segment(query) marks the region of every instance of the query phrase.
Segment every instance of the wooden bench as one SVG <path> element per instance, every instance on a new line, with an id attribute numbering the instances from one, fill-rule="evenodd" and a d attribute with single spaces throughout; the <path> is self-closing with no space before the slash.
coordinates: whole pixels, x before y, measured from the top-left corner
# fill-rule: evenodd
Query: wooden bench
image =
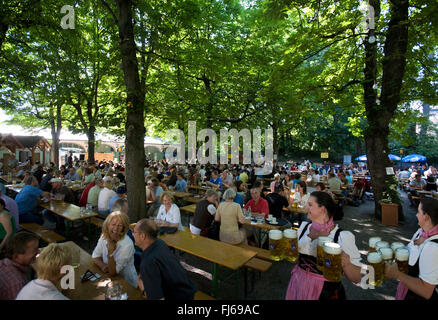
<path id="1" fill-rule="evenodd" d="M 217 300 L 212 297 L 200 291 L 198 291 L 195 293 L 194 300 Z"/>
<path id="2" fill-rule="evenodd" d="M 34 233 L 47 243 L 53 243 L 63 241 L 67 240 L 66 239 L 66 238 L 52 231 L 45 228 L 38 224 L 34 223 L 21 223 L 20 227 L 30 232 Z"/>
<path id="3" fill-rule="evenodd" d="M 237 244 L 236 246 L 253 251 L 254 251 L 257 253 L 256 257 L 264 260 L 271 261 L 270 254 L 269 250 L 268 250 L 261 248 L 256 247 L 241 243 L 242 244 Z"/>
<path id="4" fill-rule="evenodd" d="M 251 259 L 246 263 L 244 265 L 246 268 L 261 272 L 266 272 L 272 265 L 272 263 L 265 260 L 260 259 L 256 257 L 255 257 Z"/>

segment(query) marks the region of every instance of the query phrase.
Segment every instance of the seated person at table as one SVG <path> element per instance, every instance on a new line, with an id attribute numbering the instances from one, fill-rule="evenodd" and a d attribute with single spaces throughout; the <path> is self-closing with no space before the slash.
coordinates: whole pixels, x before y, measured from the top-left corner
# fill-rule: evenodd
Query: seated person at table
<path id="1" fill-rule="evenodd" d="M 62 176 L 66 176 L 69 172 L 68 168 L 67 170 L 65 165 L 61 165 L 59 171 L 60 175 Z"/>
<path id="2" fill-rule="evenodd" d="M 52 198 L 59 199 L 63 199 L 63 201 L 67 203 L 74 204 L 75 202 L 75 196 L 72 190 L 63 184 L 62 180 L 59 178 L 54 178 L 50 180 L 50 182 L 52 186 L 51 190 Z"/>
<path id="3" fill-rule="evenodd" d="M 218 193 L 214 190 L 208 189 L 205 194 L 203 200 L 199 201 L 196 205 L 195 212 L 190 222 L 190 229 L 191 233 L 198 235 L 204 236 L 208 236 L 208 231 L 214 218 L 218 205 Z"/>
<path id="4" fill-rule="evenodd" d="M 231 244 L 247 243 L 246 233 L 244 228 L 239 228 L 239 223 L 244 224 L 246 221 L 243 215 L 242 210 L 239 204 L 235 203 L 234 200 L 236 193 L 232 188 L 225 190 L 223 197 L 225 201 L 220 203 L 217 209 L 215 216 L 215 221 L 220 221 L 220 225 L 219 240 Z"/>
<path id="5" fill-rule="evenodd" d="M 114 204 L 116 200 L 124 198 L 126 198 L 126 193 L 127 191 L 125 186 L 119 186 L 116 190 L 116 195 L 112 196 L 109 202 L 109 211 L 112 212 L 117 210 L 113 210 L 113 204 Z"/>
<path id="6" fill-rule="evenodd" d="M 339 180 L 334 173 L 329 173 L 329 178 L 327 182 L 330 185 L 328 186 L 330 190 L 341 190 L 341 186 L 342 184 L 341 180 Z"/>
<path id="7" fill-rule="evenodd" d="M 183 174 L 181 172 L 177 174 L 177 180 L 175 186 L 175 191 L 180 192 L 188 192 L 187 183 L 184 178 Z"/>
<path id="8" fill-rule="evenodd" d="M 40 216 L 36 215 L 37 200 L 41 197 L 50 197 L 50 192 L 44 192 L 38 188 L 38 183 L 37 179 L 33 176 L 29 176 L 24 182 L 25 184 L 24 188 L 18 193 L 15 199 L 19 210 L 19 217 L 20 223 L 27 223 L 34 222 L 39 224 L 43 224 L 43 220 Z"/>
<path id="9" fill-rule="evenodd" d="M 88 193 L 87 204 L 89 204 L 93 206 L 93 209 L 98 207 L 98 201 L 100 193 L 104 186 L 103 180 L 98 178 L 96 178 L 95 182 L 95 186 L 94 186 L 90 189 Z"/>
<path id="10" fill-rule="evenodd" d="M 251 190 L 251 195 L 252 199 L 248 201 L 244 207 L 244 209 L 248 210 L 251 209 L 251 212 L 256 216 L 263 216 L 264 218 L 268 218 L 269 212 L 269 206 L 267 200 L 266 200 L 261 197 L 261 193 L 259 188 L 255 187 L 254 186 Z"/>
<path id="11" fill-rule="evenodd" d="M 103 272 L 107 273 L 112 277 L 118 274 L 134 287 L 137 287 L 137 275 L 134 264 L 134 245 L 130 238 L 126 235 L 129 229 L 129 219 L 127 215 L 119 211 L 112 213 L 106 218 L 102 227 L 102 234 L 92 254 L 93 261 Z"/>
<path id="12" fill-rule="evenodd" d="M 86 169 L 85 167 L 83 181 L 85 185 L 89 185 L 89 184 L 94 182 L 96 178 L 94 174 L 93 173 L 93 169 L 89 167 L 87 167 Z"/>
<path id="13" fill-rule="evenodd" d="M 74 167 L 70 167 L 69 170 L 68 174 L 65 177 L 65 179 L 73 181 L 81 181 L 82 178 L 81 177 L 76 171 Z"/>
<path id="14" fill-rule="evenodd" d="M 336 197 L 331 191 L 326 188 L 324 183 L 321 182 L 316 184 L 316 191 L 320 191 L 328 193 L 332 198 L 334 201 L 336 198 Z"/>
<path id="15" fill-rule="evenodd" d="M 167 192 L 163 192 L 160 198 L 161 205 L 159 208 L 158 213 L 155 219 L 155 222 L 158 227 L 174 227 L 180 230 L 185 231 L 181 223 L 181 217 L 180 210 L 176 204 L 174 203 L 174 199 L 171 193 Z"/>
<path id="16" fill-rule="evenodd" d="M 16 225 L 14 217 L 7 211 L 5 209 L 6 205 L 4 200 L 0 198 L 0 251 L 1 253 L 6 244 L 9 238 L 15 234 L 16 232 Z"/>
<path id="17" fill-rule="evenodd" d="M 281 175 L 278 173 L 277 172 L 274 176 L 274 180 L 271 182 L 270 186 L 270 190 L 271 194 L 273 191 L 274 193 L 275 185 L 281 182 Z"/>
<path id="18" fill-rule="evenodd" d="M 418 206 L 419 202 L 418 200 L 413 201 L 415 200 L 411 197 L 415 196 L 418 196 L 417 190 L 415 189 L 423 189 L 426 185 L 426 181 L 423 180 L 421 174 L 416 172 L 415 177 L 409 184 L 410 188 L 408 195 L 408 197 L 412 206 Z"/>
<path id="19" fill-rule="evenodd" d="M 161 205 L 160 198 L 163 192 L 164 192 L 163 188 L 159 185 L 159 180 L 156 178 L 150 179 L 150 183 L 148 183 L 149 191 L 149 196 L 151 196 L 146 199 L 152 201 L 153 201 L 148 211 L 148 217 L 152 217 L 156 215 L 156 213 Z"/>
<path id="20" fill-rule="evenodd" d="M 31 281 L 23 287 L 17 296 L 16 300 L 70 300 L 62 294 L 56 287 L 65 274 L 61 272 L 61 268 L 65 265 L 71 265 L 72 257 L 70 249 L 64 245 L 55 243 L 51 243 L 47 247 L 43 248 L 37 259 L 37 272 L 38 278 Z"/>
<path id="21" fill-rule="evenodd" d="M 51 185 L 49 181 L 53 178 L 54 178 L 54 170 L 51 168 L 50 167 L 47 171 L 47 173 L 42 177 L 40 185 L 40 189 L 41 189 L 44 191 L 50 192 L 51 190 Z"/>
<path id="22" fill-rule="evenodd" d="M 135 244 L 143 250 L 142 259 L 140 267 L 140 274 L 137 280 L 138 286 L 146 299 L 155 300 L 163 299 L 168 300 L 193 300 L 196 289 L 194 285 L 190 282 L 184 269 L 174 254 L 169 249 L 165 242 L 161 239 L 157 239 L 158 228 L 153 221 L 146 219 L 141 219 L 136 225 L 134 229 Z"/>
<path id="23" fill-rule="evenodd" d="M 111 198 L 116 195 L 116 192 L 112 190 L 113 185 L 111 181 L 112 180 L 108 180 L 103 183 L 104 187 L 100 192 L 98 198 L 98 211 L 100 215 L 104 215 L 107 216 L 110 212 L 109 207 L 109 203 Z"/>
<path id="24" fill-rule="evenodd" d="M 35 262 L 37 254 L 39 253 L 39 238 L 34 234 L 27 232 L 19 232 L 11 237 L 6 246 L 6 258 L 1 260 L 0 261 L 0 300 L 15 300 L 20 291 L 30 279 L 31 272 L 32 270 L 31 265 Z"/>
<path id="25" fill-rule="evenodd" d="M 295 189 L 295 184 L 300 181 L 301 181 L 301 174 L 299 173 L 295 173 L 294 178 L 292 181 L 292 189 Z"/>
<path id="26" fill-rule="evenodd" d="M 222 190 L 222 180 L 218 175 L 218 171 L 216 170 L 215 169 L 212 173 L 210 180 L 206 182 L 206 185 L 213 188 L 217 190 Z"/>
<path id="27" fill-rule="evenodd" d="M 18 207 L 15 201 L 11 198 L 7 196 L 0 191 L 0 199 L 3 199 L 5 203 L 5 208 L 14 218 L 16 228 L 18 229 L 19 221 L 19 214 Z"/>
<path id="28" fill-rule="evenodd" d="M 236 198 L 238 194 L 239 195 L 240 195 L 242 199 L 242 205 L 241 205 L 243 208 L 243 204 L 247 202 L 248 201 L 245 201 L 247 189 L 246 188 L 242 181 L 238 180 L 235 184 L 235 190 L 237 193 Z M 235 201 L 237 202 L 236 199 Z"/>
<path id="29" fill-rule="evenodd" d="M 270 215 L 271 214 L 278 219 L 282 218 L 282 216 L 283 208 L 287 208 L 289 206 L 289 202 L 288 200 L 284 195 L 284 191 L 283 187 L 281 183 L 277 183 L 274 188 L 274 192 L 269 194 L 265 197 L 268 202 L 269 208 Z"/>
<path id="30" fill-rule="evenodd" d="M 171 174 L 168 181 L 166 182 L 166 186 L 169 187 L 175 187 L 178 179 L 177 178 L 177 172 L 176 168 L 173 168 L 171 172 Z"/>
<path id="31" fill-rule="evenodd" d="M 234 200 L 235 203 L 239 204 L 242 209 L 243 207 L 243 200 L 244 200 L 242 195 L 237 192 L 237 186 L 235 185 L 233 185 L 229 188 L 233 190 L 234 190 L 236 194 Z"/>
<path id="32" fill-rule="evenodd" d="M 298 203 L 299 206 L 304 207 L 307 205 L 307 202 L 311 194 L 307 193 L 307 187 L 305 182 L 304 181 L 300 181 L 300 182 L 296 184 L 296 191 L 294 195 L 294 201 Z"/>
<path id="33" fill-rule="evenodd" d="M 433 176 L 428 176 L 426 185 L 424 186 L 424 190 L 427 191 L 437 191 L 437 187 L 436 180 Z"/>

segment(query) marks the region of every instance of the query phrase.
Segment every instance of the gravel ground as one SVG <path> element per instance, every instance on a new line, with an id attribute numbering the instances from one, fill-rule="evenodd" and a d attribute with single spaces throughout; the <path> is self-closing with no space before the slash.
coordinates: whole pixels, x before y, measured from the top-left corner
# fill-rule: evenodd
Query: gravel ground
<path id="1" fill-rule="evenodd" d="M 344 206 L 344 219 L 339 222 L 340 227 L 353 233 L 356 238 L 356 244 L 362 256 L 362 262 L 366 262 L 366 256 L 368 248 L 368 239 L 373 236 L 381 236 L 383 240 L 390 242 L 399 241 L 407 243 L 418 228 L 415 209 L 410 206 L 405 192 L 400 191 L 404 202 L 403 208 L 405 217 L 405 221 L 399 223 L 398 227 L 385 226 L 375 219 L 373 215 L 374 201 L 367 200 L 358 207 Z M 255 300 L 283 300 L 294 264 L 285 260 L 273 263 L 272 267 L 259 278 L 259 274 L 254 274 L 255 283 L 254 288 L 248 295 L 246 299 Z M 195 284 L 198 289 L 208 294 L 212 293 L 212 284 L 211 279 L 212 265 L 207 261 L 185 253 L 176 253 L 179 259 L 186 270 L 190 280 Z M 386 281 L 378 288 L 364 290 L 358 285 L 353 284 L 344 278 L 343 282 L 346 290 L 347 300 L 394 300 L 397 285 L 397 281 Z M 219 279 L 223 279 L 219 282 L 219 299 L 239 299 L 239 294 L 236 287 L 236 275 L 227 269 L 219 268 Z M 88 241 L 86 241 L 80 236 L 72 239 L 87 251 L 91 253 L 97 241 L 97 232 L 89 249 Z M 240 293 L 243 292 L 244 276 L 240 273 Z M 251 280 L 251 273 L 248 273 L 248 284 Z"/>

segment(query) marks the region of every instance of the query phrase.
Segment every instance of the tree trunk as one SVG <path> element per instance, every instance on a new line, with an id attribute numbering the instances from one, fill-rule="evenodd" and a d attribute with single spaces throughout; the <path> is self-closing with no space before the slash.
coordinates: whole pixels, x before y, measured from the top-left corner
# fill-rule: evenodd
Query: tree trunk
<path id="1" fill-rule="evenodd" d="M 59 139 L 62 127 L 62 123 L 61 112 L 62 106 L 58 103 L 57 102 L 56 113 L 57 114 L 53 114 L 53 110 L 51 107 L 50 112 L 50 118 L 51 132 L 52 140 L 51 157 L 51 161 L 55 163 L 55 165 L 59 168 L 60 163 L 59 162 L 59 147 L 60 143 Z"/>
<path id="2" fill-rule="evenodd" d="M 88 163 L 90 164 L 94 164 L 95 162 L 95 135 L 96 129 L 94 126 L 90 125 L 87 132 L 88 144 Z"/>
<path id="3" fill-rule="evenodd" d="M 373 43 L 369 43 L 369 37 L 374 30 L 369 33 L 364 42 L 365 48 L 365 63 L 363 89 L 364 87 L 364 99 L 368 125 L 365 135 L 365 140 L 368 162 L 368 166 L 371 176 L 371 181 L 375 202 L 375 217 L 380 219 L 381 215 L 380 201 L 386 188 L 385 182 L 386 178 L 385 166 L 391 166 L 388 157 L 388 146 L 389 124 L 400 100 L 400 93 L 406 65 L 406 55 L 408 39 L 408 18 L 409 0 L 393 0 L 390 4 L 391 16 L 384 46 L 384 57 L 382 61 L 382 81 L 380 103 L 377 98 L 377 91 L 375 85 L 377 81 L 377 40 Z M 370 0 L 370 5 L 374 7 L 376 25 L 380 14 L 380 0 Z"/>
<path id="4" fill-rule="evenodd" d="M 146 213 L 146 197 L 144 175 L 144 165 L 145 161 L 144 142 L 145 131 L 144 122 L 144 93 L 141 89 L 134 36 L 132 13 L 133 9 L 131 0 L 116 0 L 118 15 L 118 23 L 120 43 L 120 49 L 122 57 L 122 67 L 124 74 L 124 80 L 127 92 L 127 111 L 126 134 L 125 147 L 126 145 L 126 177 L 128 196 L 129 215 L 131 222 L 135 222 L 144 217 Z"/>

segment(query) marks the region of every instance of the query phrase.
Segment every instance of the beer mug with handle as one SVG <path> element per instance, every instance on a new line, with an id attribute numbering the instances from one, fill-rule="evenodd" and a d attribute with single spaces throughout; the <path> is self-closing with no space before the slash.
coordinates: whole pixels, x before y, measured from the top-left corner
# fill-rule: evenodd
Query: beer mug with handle
<path id="1" fill-rule="evenodd" d="M 404 248 L 398 248 L 395 252 L 395 259 L 399 270 L 404 273 L 407 274 L 409 270 L 409 251 L 407 248 L 403 247 Z"/>
<path id="2" fill-rule="evenodd" d="M 332 242 L 332 239 L 328 237 L 324 236 L 320 236 L 319 238 L 318 236 L 317 253 L 317 266 L 318 270 L 323 271 L 324 269 L 324 243 L 331 242 Z"/>
<path id="3" fill-rule="evenodd" d="M 369 254 L 368 252 L 367 260 L 370 266 L 372 266 L 374 270 L 374 280 L 371 276 L 369 280 L 370 285 L 375 286 L 375 287 L 381 285 L 383 280 L 384 272 L 384 266 L 382 256 L 380 252 L 370 252 Z"/>
<path id="4" fill-rule="evenodd" d="M 380 237 L 373 237 L 369 238 L 369 252 L 375 252 L 376 250 L 376 243 L 382 240 Z"/>
<path id="5" fill-rule="evenodd" d="M 342 249 L 340 245 L 336 243 L 330 242 L 325 242 L 324 245 L 324 268 L 323 272 L 324 278 L 329 281 L 336 282 L 340 282 L 342 279 L 342 261 L 341 257 L 342 253 Z"/>
<path id="6" fill-rule="evenodd" d="M 282 244 L 283 233 L 279 230 L 270 230 L 269 233 L 269 244 L 270 256 L 271 260 L 278 261 L 282 260 L 283 258 L 284 250 Z"/>
<path id="7" fill-rule="evenodd" d="M 287 229 L 283 231 L 283 236 L 284 246 L 285 248 L 284 255 L 287 260 L 291 262 L 295 262 L 298 258 L 299 253 L 298 252 L 298 235 L 296 230 L 292 229 Z"/>
<path id="8" fill-rule="evenodd" d="M 393 261 L 393 251 L 391 248 L 387 247 L 382 247 L 384 248 L 380 248 L 379 251 L 381 253 L 383 262 L 385 264 L 391 264 Z M 385 274 L 384 279 L 385 280 L 390 280 Z"/>

